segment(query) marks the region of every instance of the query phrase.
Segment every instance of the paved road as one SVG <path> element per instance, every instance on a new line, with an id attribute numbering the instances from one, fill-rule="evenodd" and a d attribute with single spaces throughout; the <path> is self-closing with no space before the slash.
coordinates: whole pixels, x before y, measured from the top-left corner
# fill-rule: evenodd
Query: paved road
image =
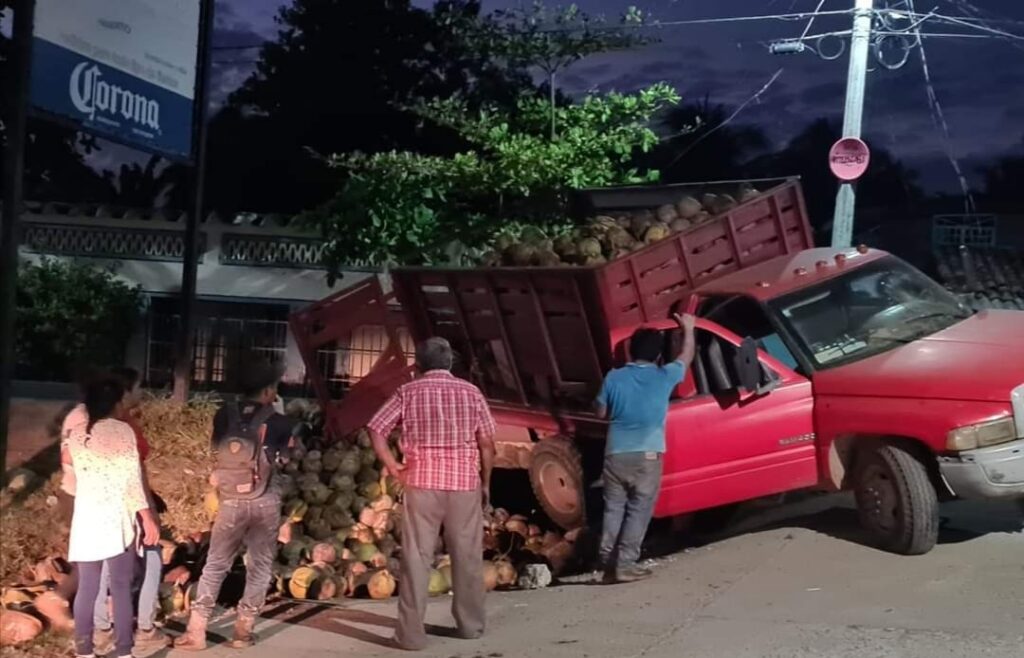
<path id="1" fill-rule="evenodd" d="M 474 642 L 438 638 L 424 656 L 443 658 L 678 658 L 834 658 L 943 658 L 978 657 L 1021 658 L 1024 654 L 1024 516 L 1016 505 L 973 507 L 959 502 L 943 510 L 948 520 L 938 547 L 925 557 L 899 557 L 858 544 L 854 513 L 846 499 L 832 496 L 773 509 L 746 520 L 735 536 L 660 560 L 656 579 L 644 583 L 609 587 L 576 584 L 541 591 L 496 594 L 489 597 L 490 627 L 486 639 Z M 394 605 L 373 603 L 316 613 L 300 608 L 275 611 L 276 619 L 262 622 L 263 643 L 243 653 L 217 648 L 210 657 L 242 656 L 251 658 L 406 655 L 380 647 L 394 618 Z M 432 622 L 450 625 L 444 601 L 431 607 Z"/>

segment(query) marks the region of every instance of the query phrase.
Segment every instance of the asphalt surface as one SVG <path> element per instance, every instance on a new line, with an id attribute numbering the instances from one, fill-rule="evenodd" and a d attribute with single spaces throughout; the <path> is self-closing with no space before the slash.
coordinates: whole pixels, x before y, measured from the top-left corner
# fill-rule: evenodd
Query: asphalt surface
<path id="1" fill-rule="evenodd" d="M 532 592 L 495 593 L 489 596 L 489 632 L 477 642 L 437 637 L 429 649 L 418 655 L 442 658 L 580 657 L 585 658 L 769 658 L 865 658 L 1024 657 L 1024 509 L 1012 504 L 971 505 L 959 502 L 944 507 L 945 524 L 937 547 L 925 556 L 901 557 L 863 546 L 849 501 L 843 497 L 822 497 L 769 509 L 744 520 L 725 537 L 698 548 L 682 550 L 656 561 L 656 577 L 643 583 L 603 586 L 580 582 Z M 394 603 L 371 602 L 324 610 L 288 604 L 267 611 L 270 618 L 259 623 L 260 645 L 242 652 L 216 646 L 207 655 L 251 658 L 410 655 L 384 647 L 395 617 Z M 428 620 L 443 627 L 452 625 L 445 599 L 432 604 Z M 214 629 L 230 634 L 230 619 Z"/>

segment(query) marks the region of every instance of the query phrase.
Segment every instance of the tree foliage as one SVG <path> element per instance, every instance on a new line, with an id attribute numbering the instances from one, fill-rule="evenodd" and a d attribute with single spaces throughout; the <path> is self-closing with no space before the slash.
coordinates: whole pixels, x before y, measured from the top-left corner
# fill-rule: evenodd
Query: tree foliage
<path id="1" fill-rule="evenodd" d="M 39 264 L 23 263 L 19 271 L 16 310 L 17 316 L 16 355 L 19 375 L 27 378 L 67 382 L 81 366 L 109 365 L 123 362 L 125 346 L 136 328 L 142 304 L 141 289 L 130 286 L 118 279 L 111 270 L 69 261 L 45 260 Z"/>
<path id="2" fill-rule="evenodd" d="M 668 86 L 659 84 L 633 94 L 589 96 L 576 103 L 555 108 L 561 130 L 557 139 L 549 138 L 547 100 L 536 95 L 523 95 L 512 110 L 491 104 L 475 110 L 462 100 L 437 100 L 420 103 L 411 109 L 416 115 L 455 132 L 469 147 L 450 156 L 397 152 L 333 156 L 330 163 L 349 172 L 348 182 L 332 200 L 307 216 L 324 232 L 328 265 L 335 269 L 346 263 L 432 263 L 452 256 L 449 248 L 455 240 L 473 248 L 484 245 L 509 222 L 545 224 L 562 222 L 567 192 L 585 187 L 654 182 L 658 172 L 639 168 L 634 163 L 637 153 L 649 151 L 658 141 L 648 124 L 658 111 L 679 101 L 677 93 Z"/>

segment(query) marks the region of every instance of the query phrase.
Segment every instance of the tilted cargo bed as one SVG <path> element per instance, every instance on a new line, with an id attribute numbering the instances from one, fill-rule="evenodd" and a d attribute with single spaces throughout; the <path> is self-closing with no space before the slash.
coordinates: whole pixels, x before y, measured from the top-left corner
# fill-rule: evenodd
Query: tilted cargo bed
<path id="1" fill-rule="evenodd" d="M 775 257 L 814 246 L 799 181 L 786 180 L 723 214 L 604 265 L 592 267 L 398 268 L 390 273 L 394 291 L 401 305 L 403 318 L 415 341 L 436 335 L 447 338 L 462 358 L 456 372 L 480 386 L 490 400 L 500 405 L 548 411 L 588 408 L 613 360 L 610 332 L 667 318 L 673 308 L 705 282 Z M 362 296 L 344 290 L 293 316 L 292 323 L 308 369 L 317 365 L 309 360 L 324 343 L 317 336 L 335 337 L 329 323 L 356 324 L 364 312 L 358 304 L 371 300 L 369 317 L 380 323 L 388 314 L 381 312 L 385 300 L 363 284 Z M 590 211 L 619 210 L 670 202 L 704 184 L 592 191 Z M 409 376 L 403 361 L 389 352 L 386 365 L 351 390 L 352 404 L 367 405 L 361 388 L 373 388 L 379 398 L 381 385 L 395 385 Z"/>

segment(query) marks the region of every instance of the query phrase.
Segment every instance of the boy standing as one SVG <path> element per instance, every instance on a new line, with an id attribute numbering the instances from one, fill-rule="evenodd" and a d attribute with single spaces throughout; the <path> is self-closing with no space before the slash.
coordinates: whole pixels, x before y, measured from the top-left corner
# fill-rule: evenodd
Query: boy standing
<path id="1" fill-rule="evenodd" d="M 283 368 L 262 359 L 247 362 L 242 375 L 243 397 L 226 403 L 214 416 L 212 443 L 218 461 L 211 479 L 218 491 L 219 509 L 213 528 L 208 558 L 199 582 L 186 633 L 176 640 L 175 648 L 189 651 L 200 651 L 206 649 L 206 628 L 221 587 L 240 549 L 244 546 L 247 552 L 246 587 L 237 609 L 237 615 L 231 647 L 244 648 L 254 644 L 253 628 L 272 579 L 272 567 L 279 537 L 288 537 L 287 528 L 281 525 L 281 494 L 274 480 L 277 458 L 282 451 L 291 446 L 293 422 L 273 409 Z M 242 458 L 252 453 L 251 463 L 243 463 Z"/>

